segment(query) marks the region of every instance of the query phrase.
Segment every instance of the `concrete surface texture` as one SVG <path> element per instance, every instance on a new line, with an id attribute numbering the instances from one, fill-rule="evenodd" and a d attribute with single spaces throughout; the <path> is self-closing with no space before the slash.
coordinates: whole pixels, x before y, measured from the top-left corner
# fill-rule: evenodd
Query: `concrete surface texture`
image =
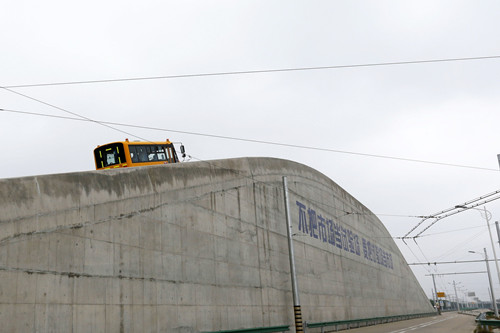
<path id="1" fill-rule="evenodd" d="M 298 285 L 304 321 L 315 322 L 433 311 L 427 298 L 386 229 L 370 211 L 326 176 L 306 166 L 289 161 L 265 158 L 242 158 L 161 166 L 95 171 L 0 180 L 0 322 L 4 332 L 191 332 L 294 324 L 282 175 L 288 179 Z"/>

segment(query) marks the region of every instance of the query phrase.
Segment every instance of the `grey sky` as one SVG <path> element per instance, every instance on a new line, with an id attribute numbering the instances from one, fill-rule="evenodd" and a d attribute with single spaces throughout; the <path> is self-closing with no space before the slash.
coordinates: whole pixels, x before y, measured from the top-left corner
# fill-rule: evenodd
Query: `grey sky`
<path id="1" fill-rule="evenodd" d="M 500 55 L 499 22 L 500 3 L 496 1 L 95 1 L 43 1 L 4 0 L 0 18 L 2 52 L 0 56 L 1 86 L 53 82 L 359 64 Z M 253 74 L 14 89 L 24 94 L 92 119 L 365 153 L 483 167 L 498 170 L 499 139 L 500 59 L 276 73 Z M 206 160 L 247 156 L 265 156 L 289 159 L 311 166 L 334 180 L 380 217 L 393 237 L 402 236 L 420 220 L 416 218 L 381 215 L 427 215 L 500 189 L 500 172 L 399 161 L 240 142 L 168 132 L 120 128 L 138 137 L 154 140 L 182 141 L 194 159 Z M 94 168 L 92 151 L 98 144 L 135 138 L 96 124 L 0 112 L 0 136 L 4 142 L 0 167 L 0 178 L 90 170 Z M 416 245 L 395 240 L 408 261 L 468 260 L 481 258 L 466 251 L 487 248 L 492 255 L 485 222 L 477 211 L 469 211 L 439 222 Z M 71 115 L 2 89 L 0 93 L 0 108 L 65 116 Z M 454 279 L 487 300 L 486 275 L 438 278 L 438 290 L 452 291 L 449 284 Z M 413 269 L 427 294 L 431 292 L 430 266 Z M 438 272 L 484 270 L 484 264 L 472 265 L 451 265 L 438 267 Z M 495 220 L 499 220 L 499 201 L 487 205 Z M 495 288 L 500 296 L 500 283 L 495 275 Z"/>

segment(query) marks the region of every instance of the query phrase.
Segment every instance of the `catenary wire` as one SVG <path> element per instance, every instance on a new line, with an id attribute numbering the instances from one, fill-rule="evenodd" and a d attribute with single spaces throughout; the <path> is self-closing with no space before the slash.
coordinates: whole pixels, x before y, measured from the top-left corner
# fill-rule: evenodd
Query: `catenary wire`
<path id="1" fill-rule="evenodd" d="M 483 263 L 486 261 L 483 259 L 479 259 L 475 260 L 467 260 L 455 261 L 435 262 L 422 262 L 408 263 L 408 265 L 421 265 L 426 266 L 424 265 L 431 266 L 429 265 L 448 264 L 460 264 L 473 263 L 477 263 L 481 262 Z M 488 262 L 493 262 L 496 260 L 492 259 L 488 259 Z"/>
<path id="2" fill-rule="evenodd" d="M 437 63 L 482 60 L 499 59 L 500 55 L 495 55 L 491 56 L 466 57 L 458 58 L 433 59 L 423 60 L 402 61 L 392 62 L 386 62 L 361 64 L 339 65 L 325 66 L 271 69 L 255 70 L 218 72 L 208 73 L 185 74 L 157 76 L 108 79 L 77 81 L 58 82 L 14 85 L 7 85 L 3 88 L 25 88 L 32 87 L 55 86 L 67 85 L 88 84 L 103 83 L 120 82 L 133 81 L 156 80 L 203 77 L 217 76 L 240 75 L 291 72 L 327 70 L 353 68 L 404 65 L 416 64 Z"/>
<path id="3" fill-rule="evenodd" d="M 480 230 L 479 232 L 466 239 L 459 243 L 454 247 L 445 252 L 444 252 L 437 256 L 434 260 L 440 260 L 445 258 L 449 255 L 452 254 L 462 247 L 466 244 L 468 244 L 473 240 L 484 234 L 488 230 Z"/>
<path id="4" fill-rule="evenodd" d="M 57 106 L 53 104 L 49 103 L 25 94 L 20 93 L 6 87 L 0 86 L 0 88 L 12 93 L 42 104 L 56 109 L 75 116 L 80 117 L 78 118 L 64 117 L 69 119 L 78 120 L 92 122 L 97 124 L 119 132 L 136 137 L 138 137 L 130 133 L 116 128 L 108 124 L 97 121 L 68 110 Z M 2 112 L 6 110 L 0 109 Z M 147 141 L 149 140 L 144 140 Z"/>
<path id="5" fill-rule="evenodd" d="M 445 218 L 462 212 L 466 210 L 471 209 L 467 207 L 463 209 L 458 211 L 447 214 L 443 216 L 438 217 L 434 218 L 437 219 L 434 221 L 415 236 L 412 238 L 416 238 L 419 237 L 427 230 L 439 221 Z M 483 205 L 489 202 L 500 199 L 500 194 L 499 196 L 485 200 L 482 202 L 477 204 L 471 205 L 474 207 L 478 206 Z"/>
<path id="6" fill-rule="evenodd" d="M 104 121 L 100 121 L 89 119 L 84 117 L 76 118 L 38 113 L 7 109 L 0 109 L 0 111 L 38 116 L 57 118 L 70 120 L 95 122 L 96 123 L 117 126 L 160 131 L 215 138 L 220 139 L 231 140 L 254 143 L 272 145 L 286 147 L 312 150 L 361 156 L 403 161 L 446 166 L 481 170 L 499 172 L 499 170 L 490 168 L 439 162 L 425 160 L 415 159 L 384 155 L 373 154 L 356 152 L 325 148 L 284 143 L 268 141 L 242 138 L 204 133 L 178 130 L 154 127 Z M 54 107 L 60 110 L 73 114 L 66 110 L 58 107 Z M 141 137 L 128 133 L 127 134 L 139 138 Z M 51 106 L 53 106 L 45 102 L 44 104 Z M 142 138 L 141 139 L 145 141 L 149 141 Z M 120 132 L 127 133 L 122 131 Z"/>
<path id="7" fill-rule="evenodd" d="M 441 211 L 436 213 L 431 214 L 428 216 L 424 217 L 421 221 L 401 238 L 413 238 L 420 237 L 422 233 L 428 229 L 434 224 L 438 221 L 442 219 L 456 214 L 475 207 L 482 205 L 491 201 L 496 200 L 500 198 L 500 190 L 492 192 L 479 197 L 454 206 Z M 407 237 L 428 219 L 436 219 L 432 223 L 414 237 Z M 495 195 L 498 197 L 490 198 Z M 480 200 L 484 200 L 478 203 L 476 203 Z M 472 204 L 472 206 L 468 206 Z"/>
<path id="8" fill-rule="evenodd" d="M 474 226 L 465 228 L 457 229 L 446 231 L 439 232 L 422 235 L 421 238 L 424 237 L 426 237 L 438 235 L 461 231 L 467 230 L 480 228 L 484 228 L 484 225 L 477 225 L 479 226 Z M 400 239 L 402 237 L 395 237 L 393 238 L 398 238 Z"/>

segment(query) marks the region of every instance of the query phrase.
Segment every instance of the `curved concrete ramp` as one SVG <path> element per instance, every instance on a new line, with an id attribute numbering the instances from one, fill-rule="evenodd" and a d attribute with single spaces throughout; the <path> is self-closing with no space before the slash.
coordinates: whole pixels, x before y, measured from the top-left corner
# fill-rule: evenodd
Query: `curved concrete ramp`
<path id="1" fill-rule="evenodd" d="M 0 180 L 0 322 L 4 331 L 15 332 L 190 332 L 294 324 L 282 181 L 282 175 L 288 179 L 298 281 L 303 320 L 313 322 L 428 312 L 433 310 L 428 300 L 389 234 L 380 221 L 364 206 L 324 175 L 306 166 L 289 161 L 265 158 L 244 158 L 174 165 L 86 172 Z"/>

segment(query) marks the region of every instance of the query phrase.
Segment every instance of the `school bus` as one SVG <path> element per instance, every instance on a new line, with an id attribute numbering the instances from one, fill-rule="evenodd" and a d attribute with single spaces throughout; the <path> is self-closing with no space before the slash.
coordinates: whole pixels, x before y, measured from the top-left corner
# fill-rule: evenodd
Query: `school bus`
<path id="1" fill-rule="evenodd" d="M 99 145 L 94 151 L 94 155 L 96 170 L 126 167 L 134 167 L 161 164 L 178 163 L 179 161 L 174 145 L 168 139 L 163 142 L 142 142 L 138 141 L 130 142 L 127 138 L 125 141 L 109 143 L 104 145 Z M 185 157 L 184 148 L 181 144 L 181 152 Z"/>

